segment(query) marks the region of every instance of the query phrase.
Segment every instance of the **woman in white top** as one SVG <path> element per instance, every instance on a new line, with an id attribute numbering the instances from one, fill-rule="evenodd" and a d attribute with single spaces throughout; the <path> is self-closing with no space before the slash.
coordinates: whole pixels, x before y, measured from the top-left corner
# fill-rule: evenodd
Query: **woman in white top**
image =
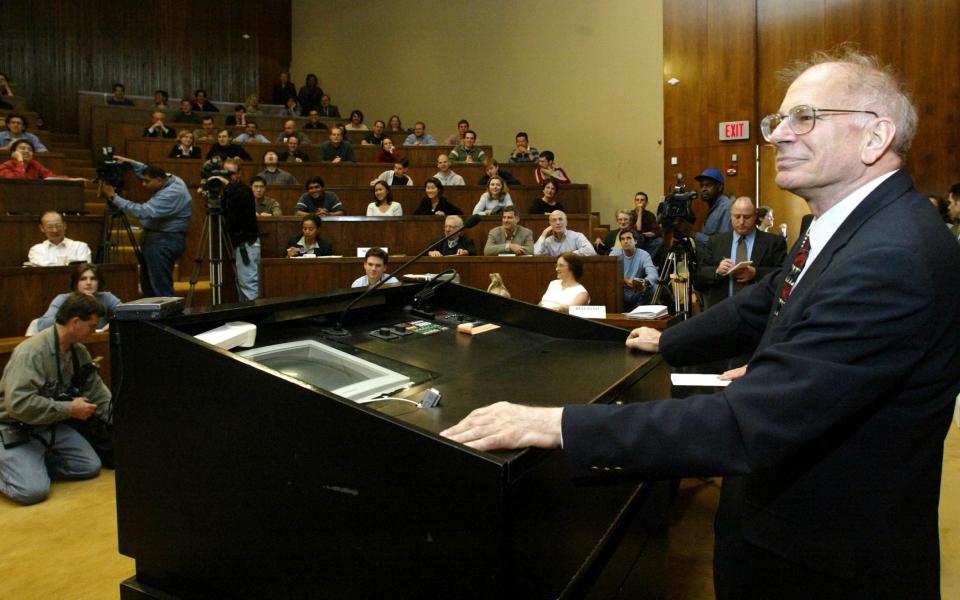
<path id="1" fill-rule="evenodd" d="M 403 215 L 401 203 L 393 201 L 391 188 L 385 181 L 377 181 L 374 185 L 373 190 L 373 194 L 376 200 L 368 205 L 366 215 L 369 216 L 383 216 L 398 217 Z"/>
<path id="2" fill-rule="evenodd" d="M 348 131 L 369 131 L 369 127 L 363 123 L 364 116 L 361 110 L 356 109 L 351 112 L 350 121 L 344 128 Z"/>
<path id="3" fill-rule="evenodd" d="M 500 213 L 504 207 L 513 205 L 509 190 L 505 182 L 498 176 L 491 176 L 487 185 L 487 191 L 483 193 L 479 201 L 473 210 L 473 214 L 478 214 L 487 215 Z"/>
<path id="4" fill-rule="evenodd" d="M 583 258 L 570 252 L 559 255 L 556 266 L 557 280 L 552 280 L 538 305 L 564 313 L 568 312 L 570 306 L 585 305 L 589 303 L 589 292 L 578 281 L 583 275 Z"/>

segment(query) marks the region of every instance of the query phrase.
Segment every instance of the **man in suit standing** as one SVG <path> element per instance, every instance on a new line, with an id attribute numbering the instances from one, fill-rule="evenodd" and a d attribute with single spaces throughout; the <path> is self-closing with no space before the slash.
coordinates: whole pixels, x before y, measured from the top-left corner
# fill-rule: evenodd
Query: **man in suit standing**
<path id="1" fill-rule="evenodd" d="M 939 598 L 938 503 L 944 441 L 960 386 L 960 270 L 960 249 L 902 167 L 917 124 L 916 112 L 899 82 L 872 58 L 847 49 L 842 55 L 818 54 L 798 68 L 779 110 L 761 122 L 762 135 L 776 148 L 777 185 L 805 199 L 816 219 L 791 253 L 785 267 L 703 313 L 662 333 L 644 327 L 631 332 L 626 345 L 644 351 L 660 350 L 669 364 L 696 364 L 749 352 L 751 356 L 745 373 L 720 392 L 678 399 L 622 405 L 520 406 L 503 402 L 477 410 L 443 435 L 481 450 L 533 446 L 564 449 L 572 477 L 663 478 L 700 475 L 726 475 L 715 527 L 715 585 L 718 598 Z"/>
<path id="2" fill-rule="evenodd" d="M 724 299 L 755 283 L 771 272 L 779 271 L 786 255 L 786 241 L 780 236 L 759 231 L 756 227 L 757 211 L 753 201 L 747 197 L 739 197 L 733 204 L 731 210 L 732 231 L 720 233 L 710 237 L 706 245 L 698 247 L 700 254 L 696 276 L 696 288 L 703 294 L 706 307 L 714 306 Z M 731 272 L 734 266 L 749 260 L 751 264 Z"/>

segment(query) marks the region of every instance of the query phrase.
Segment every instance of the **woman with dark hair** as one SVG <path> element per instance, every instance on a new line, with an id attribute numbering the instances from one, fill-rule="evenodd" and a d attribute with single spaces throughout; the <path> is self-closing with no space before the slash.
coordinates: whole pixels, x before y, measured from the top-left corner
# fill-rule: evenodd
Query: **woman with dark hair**
<path id="1" fill-rule="evenodd" d="M 346 124 L 345 129 L 348 131 L 369 131 L 369 127 L 363 123 L 364 117 L 363 112 L 358 109 L 354 109 L 350 115 L 350 122 Z"/>
<path id="2" fill-rule="evenodd" d="M 542 189 L 542 195 L 540 199 L 536 200 L 530 209 L 530 214 L 544 214 L 548 215 L 556 210 L 564 210 L 563 205 L 556 200 L 558 189 L 558 185 L 552 179 L 544 182 Z"/>
<path id="3" fill-rule="evenodd" d="M 372 202 L 368 205 L 366 215 L 369 216 L 403 216 L 401 203 L 393 201 L 391 187 L 386 181 L 378 180 L 373 187 L 374 202 Z"/>
<path id="4" fill-rule="evenodd" d="M 431 177 L 424 183 L 424 197 L 415 211 L 413 215 L 433 215 L 443 217 L 450 215 L 463 215 L 462 211 L 447 200 L 443 195 L 444 186 L 437 178 Z"/>
<path id="5" fill-rule="evenodd" d="M 302 114 L 309 114 L 309 111 L 320 106 L 321 98 L 324 94 L 323 90 L 319 87 L 317 75 L 310 73 L 305 77 L 305 85 L 301 87 L 297 96 Z"/>
<path id="6" fill-rule="evenodd" d="M 211 102 L 207 98 L 207 92 L 203 89 L 196 89 L 194 96 L 194 100 L 190 103 L 194 111 L 203 112 L 219 112 L 219 109 Z"/>
<path id="7" fill-rule="evenodd" d="M 583 258 L 570 252 L 559 255 L 556 266 L 557 279 L 551 281 L 539 304 L 541 306 L 565 313 L 569 312 L 569 306 L 585 305 L 589 303 L 589 294 L 585 287 L 578 282 L 583 275 Z"/>
<path id="8" fill-rule="evenodd" d="M 302 236 L 295 235 L 289 238 L 287 245 L 287 256 L 291 258 L 306 256 L 328 256 L 332 254 L 332 244 L 328 241 L 322 239 L 318 236 L 321 220 L 317 215 L 309 214 L 302 217 Z"/>
<path id="9" fill-rule="evenodd" d="M 402 126 L 401 120 L 399 116 L 395 114 L 389 117 L 387 124 L 386 131 L 390 133 L 399 133 L 401 132 L 406 133 Z"/>
<path id="10" fill-rule="evenodd" d="M 249 161 L 252 159 L 248 152 L 240 145 L 232 142 L 230 136 L 230 131 L 223 129 L 217 133 L 217 143 L 212 146 L 205 158 L 208 160 L 215 157 L 219 157 L 221 161 L 231 158 L 239 158 Z"/>
<path id="11" fill-rule="evenodd" d="M 105 307 L 107 313 L 99 320 L 98 329 L 106 329 L 116 306 L 120 304 L 121 300 L 111 293 L 99 290 L 107 285 L 100 273 L 97 265 L 87 262 L 78 264 L 71 274 L 69 291 L 58 295 L 54 298 L 46 312 L 36 321 L 36 332 L 41 331 L 53 325 L 58 310 L 70 295 L 74 291 L 93 296 Z"/>
<path id="12" fill-rule="evenodd" d="M 772 208 L 768 206 L 760 206 L 757 210 L 756 228 L 761 231 L 766 232 L 774 225 L 774 213 Z"/>
<path id="13" fill-rule="evenodd" d="M 400 161 L 402 154 L 398 151 L 395 150 L 394 144 L 391 138 L 385 137 L 382 143 L 382 149 L 380 150 L 375 158 L 375 162 L 394 164 Z"/>

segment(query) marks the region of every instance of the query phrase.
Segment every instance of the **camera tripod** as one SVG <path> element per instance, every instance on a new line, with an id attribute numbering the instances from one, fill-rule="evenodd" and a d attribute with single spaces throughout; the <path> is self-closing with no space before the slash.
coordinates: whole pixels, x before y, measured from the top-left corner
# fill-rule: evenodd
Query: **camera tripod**
<path id="1" fill-rule="evenodd" d="M 207 199 L 205 215 L 199 246 L 199 252 L 194 261 L 193 271 L 189 280 L 189 289 L 185 303 L 186 307 L 190 307 L 203 262 L 205 257 L 209 257 L 209 272 L 212 300 L 213 305 L 222 304 L 223 269 L 224 253 L 230 262 L 236 279 L 236 266 L 234 262 L 234 251 L 228 237 L 225 233 L 226 227 L 220 196 L 209 195 Z"/>
<path id="2" fill-rule="evenodd" d="M 146 269 L 146 263 L 127 216 L 121 211 L 113 206 L 108 199 L 106 209 L 104 213 L 99 246 L 96 257 L 96 264 L 105 264 L 114 262 L 115 256 L 115 250 L 121 246 L 123 232 L 126 232 L 127 240 L 132 248 L 141 269 Z M 122 196 L 122 189 L 115 188 L 115 193 Z"/>
<path id="3" fill-rule="evenodd" d="M 673 315 L 691 316 L 692 303 L 695 297 L 693 293 L 691 278 L 692 277 L 688 245 L 693 242 L 688 238 L 679 238 L 674 240 L 659 274 L 659 279 L 651 299 L 650 303 L 655 305 L 665 303 L 672 295 L 673 305 Z"/>

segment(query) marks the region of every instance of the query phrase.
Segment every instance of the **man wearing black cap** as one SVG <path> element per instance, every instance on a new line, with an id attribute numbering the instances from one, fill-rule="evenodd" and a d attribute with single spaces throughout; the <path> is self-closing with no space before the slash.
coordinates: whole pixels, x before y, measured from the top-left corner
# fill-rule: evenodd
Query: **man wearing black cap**
<path id="1" fill-rule="evenodd" d="M 731 209 L 733 201 L 730 197 L 723 194 L 724 188 L 724 177 L 718 169 L 712 168 L 706 168 L 703 173 L 695 177 L 701 187 L 701 197 L 710 207 L 701 230 L 694 235 L 695 239 L 701 244 L 706 244 L 710 236 L 731 230 Z"/>

